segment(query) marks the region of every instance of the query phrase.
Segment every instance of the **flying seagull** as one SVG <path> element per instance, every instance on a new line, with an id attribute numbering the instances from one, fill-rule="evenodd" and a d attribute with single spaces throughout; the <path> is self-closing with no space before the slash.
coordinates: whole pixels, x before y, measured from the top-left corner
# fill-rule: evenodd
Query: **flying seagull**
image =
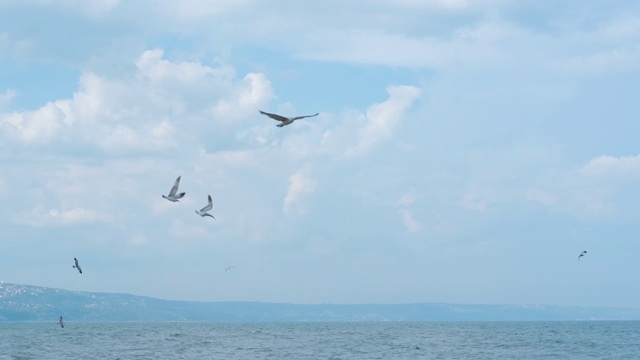
<path id="1" fill-rule="evenodd" d="M 578 260 L 580 260 L 580 258 L 584 256 L 586 253 L 587 255 L 587 251 L 582 251 L 582 253 L 578 256 Z"/>
<path id="2" fill-rule="evenodd" d="M 63 318 L 61 315 L 58 323 L 61 327 L 62 328 L 64 328 Z"/>
<path id="3" fill-rule="evenodd" d="M 80 272 L 78 273 L 82 274 L 82 270 L 77 259 L 77 258 L 74 257 L 75 266 L 74 264 L 73 268 L 75 268 Z"/>
<path id="4" fill-rule="evenodd" d="M 293 117 L 285 117 L 280 115 L 269 113 L 259 110 L 260 113 L 269 117 L 273 119 L 282 122 L 276 126 L 281 127 L 288 125 L 292 123 L 296 120 L 305 118 L 312 117 L 319 115 L 319 113 L 317 113 L 313 115 L 309 115 Z"/>
<path id="5" fill-rule="evenodd" d="M 227 267 L 225 270 L 225 272 L 226 272 L 231 269 L 236 267 L 234 266 L 229 266 L 231 267 Z"/>
<path id="6" fill-rule="evenodd" d="M 162 197 L 170 201 L 175 202 L 179 201 L 185 194 L 185 192 L 184 192 L 177 194 L 178 189 L 181 177 L 180 175 L 175 181 L 174 185 L 173 186 L 170 191 L 168 196 L 162 195 Z"/>
<path id="7" fill-rule="evenodd" d="M 196 213 L 202 217 L 208 216 L 214 219 L 215 221 L 215 217 L 210 214 L 206 213 L 212 209 L 212 199 L 210 195 L 208 195 L 208 205 L 207 205 L 200 210 L 195 210 Z"/>

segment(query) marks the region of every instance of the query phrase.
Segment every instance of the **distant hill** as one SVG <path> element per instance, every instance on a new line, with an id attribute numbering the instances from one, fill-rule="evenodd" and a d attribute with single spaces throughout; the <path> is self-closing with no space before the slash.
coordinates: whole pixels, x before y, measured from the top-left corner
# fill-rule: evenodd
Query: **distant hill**
<path id="1" fill-rule="evenodd" d="M 289 322 L 312 321 L 520 321 L 603 320 L 640 320 L 640 309 L 601 308 L 589 307 L 486 305 L 428 304 L 393 304 L 383 305 L 359 304 L 349 305 L 323 304 L 312 305 L 253 302 L 204 302 L 172 301 L 126 294 L 83 292 L 8 283 L 0 283 L 0 321 L 52 321 L 62 316 L 68 321 L 200 321 L 223 322 Z"/>

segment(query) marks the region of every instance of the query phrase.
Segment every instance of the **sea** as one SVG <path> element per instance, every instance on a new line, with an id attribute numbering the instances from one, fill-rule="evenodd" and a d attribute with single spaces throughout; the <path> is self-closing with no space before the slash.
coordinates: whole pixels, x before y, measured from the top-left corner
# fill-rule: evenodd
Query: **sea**
<path id="1" fill-rule="evenodd" d="M 640 321 L 512 322 L 375 322 L 243 323 L 160 322 L 156 323 L 99 323 L 66 321 L 63 329 L 54 322 L 0 322 L 0 359 L 22 360 L 31 359 L 102 359 L 325 359 L 504 359 L 640 359 Z"/>

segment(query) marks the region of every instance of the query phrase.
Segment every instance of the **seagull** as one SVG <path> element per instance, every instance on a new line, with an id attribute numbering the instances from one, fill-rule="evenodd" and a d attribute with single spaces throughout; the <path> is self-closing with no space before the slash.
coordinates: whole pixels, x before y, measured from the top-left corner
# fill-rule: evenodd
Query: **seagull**
<path id="1" fill-rule="evenodd" d="M 259 110 L 260 113 L 269 117 L 273 119 L 282 122 L 276 126 L 281 127 L 288 125 L 292 123 L 296 120 L 305 118 L 312 117 L 319 115 L 319 113 L 317 113 L 313 115 L 309 115 L 293 117 L 285 117 L 280 115 L 269 113 Z"/>
<path id="2" fill-rule="evenodd" d="M 196 213 L 202 217 L 208 216 L 213 218 L 215 221 L 215 217 L 207 213 L 209 211 L 212 209 L 212 199 L 210 195 L 208 195 L 208 204 L 199 211 L 197 210 L 195 210 Z"/>
<path id="3" fill-rule="evenodd" d="M 582 251 L 582 253 L 578 256 L 578 260 L 580 260 L 580 258 L 586 254 L 587 254 L 587 251 Z"/>
<path id="4" fill-rule="evenodd" d="M 225 270 L 225 272 L 226 272 L 231 269 L 236 267 L 234 266 L 229 266 L 231 267 L 227 267 Z"/>
<path id="5" fill-rule="evenodd" d="M 64 328 L 63 318 L 61 315 L 58 323 L 61 327 L 62 328 Z"/>
<path id="6" fill-rule="evenodd" d="M 77 258 L 74 257 L 75 266 L 74 264 L 73 268 L 75 268 L 80 272 L 78 273 L 82 274 L 82 270 L 77 259 Z"/>
<path id="7" fill-rule="evenodd" d="M 178 189 L 181 177 L 180 175 L 175 181 L 174 185 L 173 186 L 170 191 L 168 196 L 162 195 L 162 197 L 170 201 L 174 202 L 178 202 L 185 194 L 185 192 L 184 192 L 177 194 Z"/>

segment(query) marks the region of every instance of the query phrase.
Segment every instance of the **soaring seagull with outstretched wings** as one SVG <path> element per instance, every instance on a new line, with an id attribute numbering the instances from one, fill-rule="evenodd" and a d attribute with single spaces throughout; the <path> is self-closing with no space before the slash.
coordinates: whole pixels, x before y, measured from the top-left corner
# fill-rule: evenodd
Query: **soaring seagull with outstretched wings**
<path id="1" fill-rule="evenodd" d="M 584 256 L 586 253 L 587 255 L 587 251 L 582 251 L 582 253 L 578 256 L 578 260 L 580 260 L 580 258 Z"/>
<path id="2" fill-rule="evenodd" d="M 260 113 L 269 117 L 273 119 L 282 122 L 276 126 L 281 127 L 291 124 L 296 120 L 297 120 L 305 118 L 312 117 L 319 115 L 319 113 L 313 114 L 315 115 L 310 115 L 291 117 L 285 117 L 280 115 L 269 113 L 259 110 Z"/>
<path id="3" fill-rule="evenodd" d="M 215 221 L 215 217 L 208 213 L 212 208 L 212 199 L 210 195 L 208 195 L 208 204 L 200 210 L 195 210 L 196 213 L 202 217 L 208 216 L 214 219 Z"/>
<path id="4" fill-rule="evenodd" d="M 235 268 L 235 266 L 230 266 L 226 268 L 225 271 L 226 272 L 231 269 Z"/>
<path id="5" fill-rule="evenodd" d="M 77 258 L 74 257 L 74 259 L 75 265 L 73 266 L 72 267 L 78 270 L 80 274 L 82 274 L 82 270 L 77 259 Z"/>
<path id="6" fill-rule="evenodd" d="M 162 197 L 170 201 L 174 202 L 178 202 L 185 194 L 185 192 L 184 192 L 177 194 L 178 189 L 180 182 L 181 176 L 179 176 L 175 181 L 175 182 L 168 195 L 169 196 L 162 195 Z"/>

